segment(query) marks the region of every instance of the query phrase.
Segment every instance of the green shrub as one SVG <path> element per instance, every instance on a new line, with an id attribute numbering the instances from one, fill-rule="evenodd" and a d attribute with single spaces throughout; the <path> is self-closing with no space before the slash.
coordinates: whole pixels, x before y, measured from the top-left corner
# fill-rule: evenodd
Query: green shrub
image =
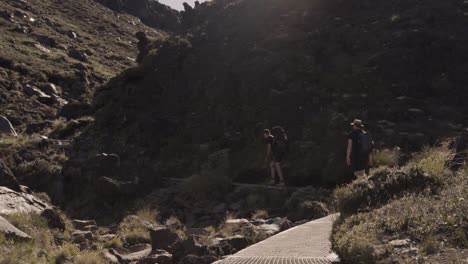
<path id="1" fill-rule="evenodd" d="M 442 177 L 444 177 L 450 174 L 450 172 L 446 166 L 447 162 L 453 157 L 453 152 L 449 149 L 448 144 L 444 144 L 439 147 L 426 147 L 420 152 L 415 155 L 408 163 L 409 166 L 417 167 L 423 171 L 423 172 Z"/>
<path id="2" fill-rule="evenodd" d="M 312 202 L 321 204 L 324 208 L 330 208 L 334 201 L 330 197 L 332 196 L 329 190 L 311 188 L 307 188 L 295 192 L 287 199 L 283 206 L 283 210 L 288 218 L 294 221 L 305 220 L 301 219 L 304 214 L 303 210 L 305 203 Z"/>

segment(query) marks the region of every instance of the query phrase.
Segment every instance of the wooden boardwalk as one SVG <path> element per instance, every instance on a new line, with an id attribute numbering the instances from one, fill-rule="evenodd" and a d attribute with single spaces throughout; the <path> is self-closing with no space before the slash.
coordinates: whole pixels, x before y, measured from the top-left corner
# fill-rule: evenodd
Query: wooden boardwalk
<path id="1" fill-rule="evenodd" d="M 333 223 L 339 215 L 335 214 L 293 228 L 264 240 L 220 261 L 214 262 L 217 264 L 300 264 L 329 264 L 339 262 L 338 257 L 331 250 L 330 235 Z"/>

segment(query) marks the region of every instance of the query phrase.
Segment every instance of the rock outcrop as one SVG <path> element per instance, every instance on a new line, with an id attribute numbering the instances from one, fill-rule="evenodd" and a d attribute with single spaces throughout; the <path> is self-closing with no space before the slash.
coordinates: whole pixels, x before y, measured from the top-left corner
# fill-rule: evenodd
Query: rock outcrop
<path id="1" fill-rule="evenodd" d="M 41 214 L 45 209 L 49 209 L 50 205 L 43 201 L 30 194 L 19 192 L 14 191 L 5 187 L 0 187 L 0 214 L 5 215 L 23 212 L 24 213 L 34 213 Z"/>
<path id="2" fill-rule="evenodd" d="M 108 7 L 113 10 L 120 12 L 125 12 L 141 19 L 142 22 L 149 26 L 155 27 L 159 29 L 170 31 L 175 31 L 179 29 L 181 24 L 181 18 L 179 12 L 167 6 L 156 1 L 148 0 L 95 0 L 98 2 Z"/>
<path id="3" fill-rule="evenodd" d="M 157 227 L 159 228 L 154 228 L 150 230 L 150 234 L 152 247 L 153 250 L 171 250 L 174 245 L 180 240 L 180 238 L 176 233 L 172 232 L 169 228 L 165 227 Z"/>
<path id="4" fill-rule="evenodd" d="M 5 163 L 4 161 L 0 160 L 0 186 L 3 186 L 11 189 L 15 191 L 21 191 L 20 185 L 19 184 L 16 178 L 13 173 Z"/>

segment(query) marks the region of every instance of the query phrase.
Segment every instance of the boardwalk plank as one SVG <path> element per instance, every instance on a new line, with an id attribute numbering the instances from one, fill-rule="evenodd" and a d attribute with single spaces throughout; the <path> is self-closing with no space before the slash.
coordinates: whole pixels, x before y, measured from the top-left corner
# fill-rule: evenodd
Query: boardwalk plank
<path id="1" fill-rule="evenodd" d="M 235 264 L 258 263 L 273 264 L 277 263 L 286 264 L 329 264 L 338 262 L 338 257 L 331 251 L 330 234 L 333 223 L 339 215 L 335 214 L 293 228 L 269 238 L 263 241 L 249 247 L 235 254 L 215 263 L 218 264 Z"/>

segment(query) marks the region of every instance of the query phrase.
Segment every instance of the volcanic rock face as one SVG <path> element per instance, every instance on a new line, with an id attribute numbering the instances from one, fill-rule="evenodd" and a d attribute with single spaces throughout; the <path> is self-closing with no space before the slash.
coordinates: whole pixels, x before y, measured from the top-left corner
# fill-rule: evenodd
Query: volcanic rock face
<path id="1" fill-rule="evenodd" d="M 173 37 L 163 42 L 155 42 L 138 67 L 127 70 L 96 92 L 94 103 L 96 114 L 95 126 L 79 144 L 86 147 L 87 138 L 99 143 L 100 151 L 118 154 L 122 160 L 121 172 L 128 177 L 142 174 L 134 168 L 147 168 L 146 173 L 161 176 L 185 176 L 199 170 L 207 156 L 222 149 L 229 149 L 229 175 L 235 179 L 257 177 L 267 173 L 263 168 L 264 147 L 261 136 L 263 128 L 281 125 L 285 127 L 292 142 L 286 168 L 287 181 L 291 183 L 336 183 L 342 181 L 347 172 L 344 159 L 346 136 L 350 120 L 358 116 L 367 121 L 378 145 L 398 145 L 407 149 L 417 148 L 440 136 L 450 134 L 449 126 L 458 131 L 467 120 L 461 113 L 466 110 L 466 59 L 463 54 L 467 54 L 464 18 L 457 12 L 457 1 L 411 1 L 403 3 L 396 1 L 369 1 L 361 2 L 292 0 L 258 1 L 214 1 L 193 16 L 191 34 L 187 37 Z"/>
<path id="2" fill-rule="evenodd" d="M 125 12 L 140 18 L 142 22 L 150 26 L 155 27 L 159 29 L 165 30 L 172 31 L 179 29 L 180 25 L 180 15 L 178 11 L 174 10 L 168 6 L 162 4 L 157 1 L 147 0 L 95 0 L 98 2 L 108 7 L 113 10 L 120 12 Z"/>

